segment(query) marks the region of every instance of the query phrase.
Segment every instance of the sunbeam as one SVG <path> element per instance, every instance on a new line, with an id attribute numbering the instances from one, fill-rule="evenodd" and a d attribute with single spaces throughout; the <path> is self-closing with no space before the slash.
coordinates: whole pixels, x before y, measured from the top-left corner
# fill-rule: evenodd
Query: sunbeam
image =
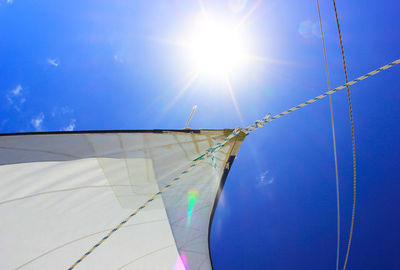
<path id="1" fill-rule="evenodd" d="M 298 66 L 299 64 L 293 62 L 277 59 L 255 55 L 250 54 L 246 54 L 242 57 L 246 60 L 249 61 L 257 62 L 261 62 L 265 63 L 282 65 L 291 66 Z"/>
<path id="2" fill-rule="evenodd" d="M 226 81 L 228 90 L 232 99 L 232 101 L 234 105 L 236 111 L 238 115 L 240 123 L 243 126 L 245 126 L 243 118 L 241 113 L 237 102 L 236 97 L 232 88 L 228 75 L 226 75 Z"/>
<path id="3" fill-rule="evenodd" d="M 261 3 L 264 0 L 258 0 L 254 6 L 246 13 L 240 21 L 237 26 L 239 28 L 243 26 L 247 20 L 257 8 Z"/>
<path id="4" fill-rule="evenodd" d="M 188 54 L 188 58 L 190 67 L 194 71 L 183 87 L 169 103 L 165 107 L 159 117 L 160 120 L 177 102 L 199 76 L 205 80 L 218 80 L 225 81 L 226 84 L 241 125 L 245 124 L 230 80 L 227 74 L 235 74 L 240 75 L 244 73 L 239 70 L 243 70 L 245 62 L 250 61 L 277 64 L 291 65 L 284 61 L 254 55 L 249 51 L 250 47 L 248 43 L 250 40 L 244 30 L 244 25 L 261 4 L 262 0 L 258 0 L 236 23 L 229 22 L 229 17 L 225 21 L 222 17 L 217 20 L 215 18 L 211 18 L 207 11 L 203 0 L 198 0 L 201 16 L 192 25 L 188 25 L 188 32 L 185 38 L 179 40 L 151 37 L 150 39 L 159 43 L 181 47 L 185 49 Z"/>
<path id="5" fill-rule="evenodd" d="M 172 100 L 164 109 L 162 114 L 164 114 L 170 110 L 171 108 L 180 98 L 187 90 L 197 78 L 199 76 L 199 72 L 195 72 L 192 76 L 191 75 L 188 81 L 187 81 L 183 87 L 179 92 Z"/>

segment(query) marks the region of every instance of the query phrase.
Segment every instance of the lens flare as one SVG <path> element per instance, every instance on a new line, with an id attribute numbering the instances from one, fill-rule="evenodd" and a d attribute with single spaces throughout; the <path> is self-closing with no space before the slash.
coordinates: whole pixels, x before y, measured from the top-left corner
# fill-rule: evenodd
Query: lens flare
<path id="1" fill-rule="evenodd" d="M 231 0 L 228 5 L 231 10 L 236 13 L 242 11 L 245 7 L 247 3 L 247 0 Z"/>
<path id="2" fill-rule="evenodd" d="M 196 190 L 192 189 L 187 192 L 188 202 L 188 214 L 187 223 L 187 227 L 191 226 L 190 225 L 192 214 L 193 209 L 196 201 L 199 195 L 199 192 Z"/>
<path id="3" fill-rule="evenodd" d="M 302 22 L 301 22 L 298 29 L 299 34 L 304 38 L 308 39 L 309 38 L 317 37 L 321 37 L 319 30 L 319 26 L 317 22 L 314 22 L 310 20 L 306 20 Z"/>
<path id="4" fill-rule="evenodd" d="M 174 267 L 174 270 L 188 270 L 187 265 L 187 261 L 186 257 L 184 253 L 181 253 L 179 258 L 178 258 Z"/>

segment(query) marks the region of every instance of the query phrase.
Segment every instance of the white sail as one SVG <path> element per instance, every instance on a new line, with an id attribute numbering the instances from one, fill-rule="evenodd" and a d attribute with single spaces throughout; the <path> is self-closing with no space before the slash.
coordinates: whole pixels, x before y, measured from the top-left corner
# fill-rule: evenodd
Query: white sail
<path id="1" fill-rule="evenodd" d="M 66 269 L 120 222 L 161 189 L 213 144 L 224 141 L 230 130 L 201 130 L 159 131 L 74 132 L 70 133 L 12 134 L 0 136 L 0 269 Z M 75 269 L 212 269 L 209 247 L 210 222 L 222 185 L 244 136 L 232 140 L 223 148 L 215 154 L 215 162 L 206 159 L 172 186 L 123 226 L 78 265 Z"/>

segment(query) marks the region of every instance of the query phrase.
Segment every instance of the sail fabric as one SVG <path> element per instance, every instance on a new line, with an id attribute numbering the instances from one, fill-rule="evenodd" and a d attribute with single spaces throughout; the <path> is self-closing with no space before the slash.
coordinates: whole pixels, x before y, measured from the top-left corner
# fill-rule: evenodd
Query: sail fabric
<path id="1" fill-rule="evenodd" d="M 224 130 L 187 130 L 157 131 L 71 132 L 32 134 L 13 134 L 0 136 L 0 269 L 66 269 L 114 227 L 189 166 L 191 162 L 216 143 L 222 143 L 230 131 Z M 243 139 L 234 138 L 210 159 L 206 159 L 158 197 L 129 221 L 79 264 L 75 269 L 166 269 L 170 270 L 187 269 L 212 269 L 209 247 L 210 222 L 224 180 Z"/>

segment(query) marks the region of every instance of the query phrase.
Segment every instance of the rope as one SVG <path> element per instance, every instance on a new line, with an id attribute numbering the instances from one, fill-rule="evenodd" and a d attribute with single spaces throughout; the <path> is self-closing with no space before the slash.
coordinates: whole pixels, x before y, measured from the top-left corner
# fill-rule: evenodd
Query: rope
<path id="1" fill-rule="evenodd" d="M 378 73 L 392 67 L 393 66 L 400 63 L 400 59 L 398 59 L 386 65 L 372 71 L 351 81 L 324 93 L 323 94 L 316 97 L 296 106 L 279 114 L 272 117 L 267 120 L 267 122 L 270 122 L 281 117 L 299 109 L 317 101 L 321 99 L 346 87 L 354 84 Z"/>
<path id="2" fill-rule="evenodd" d="M 347 86 L 347 92 L 349 107 L 350 118 L 352 138 L 353 161 L 353 173 L 354 177 L 353 184 L 353 205 L 350 232 L 345 261 L 343 269 L 344 270 L 346 269 L 349 254 L 354 226 L 355 213 L 356 201 L 356 160 L 355 143 L 354 128 L 352 110 L 351 100 L 349 86 Z M 345 75 L 346 83 L 348 82 L 348 78 L 346 65 L 343 45 L 338 15 L 335 0 L 333 2 L 338 31 L 340 43 L 342 58 L 344 70 Z"/>
<path id="3" fill-rule="evenodd" d="M 190 166 L 179 175 L 170 182 L 162 189 L 157 193 L 155 194 L 137 209 L 125 219 L 117 226 L 113 229 L 105 236 L 90 249 L 82 256 L 72 265 L 68 268 L 68 270 L 72 270 L 73 269 L 84 259 L 89 255 L 99 246 L 106 240 L 116 231 L 126 223 L 141 210 L 146 207 L 146 206 L 160 195 L 177 181 L 185 174 L 192 170 L 200 161 L 201 160 L 192 162 Z"/>
<path id="4" fill-rule="evenodd" d="M 340 202 L 339 189 L 338 168 L 337 155 L 336 142 L 335 129 L 333 112 L 333 108 L 331 94 L 329 94 L 329 101 L 330 109 L 331 123 L 333 142 L 334 156 L 335 166 L 336 186 L 337 220 L 337 239 L 336 262 L 336 270 L 338 270 L 339 266 L 340 243 Z M 326 74 L 327 78 L 328 90 L 330 90 L 330 82 L 328 69 L 326 49 L 324 38 L 323 30 L 319 5 L 319 1 L 317 0 L 317 4 L 319 19 L 321 34 L 323 47 L 325 66 Z"/>
<path id="5" fill-rule="evenodd" d="M 271 121 L 305 106 L 323 98 L 330 94 L 334 93 L 342 89 L 347 85 L 351 85 L 356 83 L 391 67 L 395 65 L 400 63 L 400 59 L 395 61 L 362 76 L 354 80 L 336 88 L 316 97 L 288 110 L 277 115 L 271 118 L 269 114 L 262 119 L 257 121 L 253 124 L 244 129 L 236 128 L 229 136 L 224 139 L 223 143 L 217 143 L 212 147 L 206 150 L 204 154 L 192 161 L 188 168 L 184 170 L 181 174 L 176 177 L 137 209 L 117 226 L 113 229 L 104 237 L 74 263 L 68 270 L 72 270 L 78 264 L 90 254 L 116 231 L 125 224 L 134 216 L 160 195 L 171 186 L 181 179 L 183 175 L 187 174 L 203 160 L 213 155 L 217 151 L 224 147 L 228 142 L 242 131 L 247 134 L 263 126 L 267 123 Z"/>

